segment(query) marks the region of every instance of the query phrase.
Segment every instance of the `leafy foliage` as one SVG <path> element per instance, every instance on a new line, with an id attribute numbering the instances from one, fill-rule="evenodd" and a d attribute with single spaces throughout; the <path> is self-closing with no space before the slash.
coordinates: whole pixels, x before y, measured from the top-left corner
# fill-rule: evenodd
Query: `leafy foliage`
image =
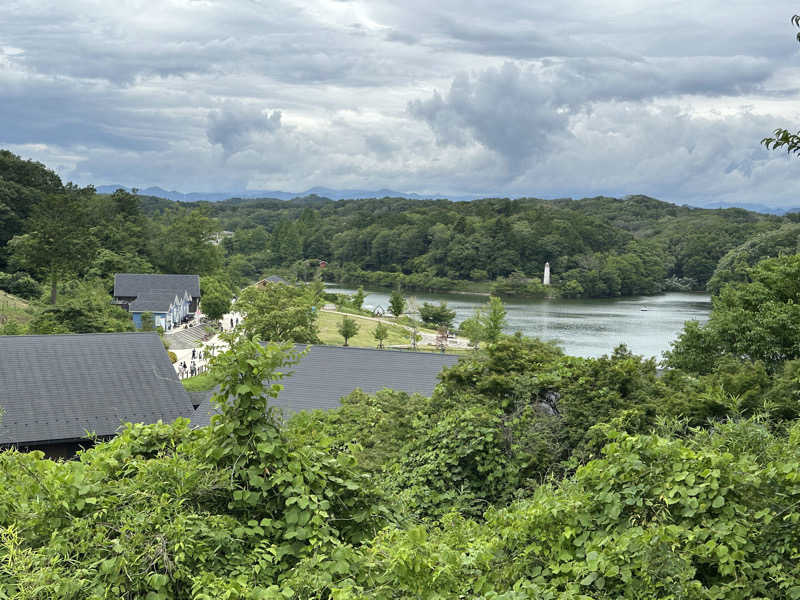
<path id="1" fill-rule="evenodd" d="M 44 459 L 41 452 L 22 453 L 10 451 L 0 454 L 0 595 L 19 599 L 138 598 L 284 598 L 293 596 L 292 567 L 308 557 L 329 557 L 315 581 L 327 577 L 318 594 L 350 567 L 343 556 L 375 532 L 384 520 L 379 499 L 347 450 L 335 454 L 306 438 L 298 445 L 280 425 L 267 401 L 280 391 L 278 369 L 292 353 L 284 348 L 244 339 L 229 353 L 214 360 L 221 388 L 217 399 L 221 412 L 205 430 L 192 430 L 185 418 L 170 425 L 128 425 L 117 438 L 83 453 L 77 461 L 55 462 Z"/>
<path id="2" fill-rule="evenodd" d="M 210 319 L 215 321 L 220 319 L 231 310 L 231 304 L 233 293 L 229 287 L 224 283 L 213 277 L 208 276 L 201 278 L 202 308 L 203 312 Z"/>
<path id="3" fill-rule="evenodd" d="M 762 261 L 747 272 L 750 283 L 724 287 L 719 295 L 713 299 L 713 310 L 709 321 L 704 325 L 689 323 L 669 354 L 666 362 L 671 366 L 698 373 L 709 373 L 725 355 L 763 361 L 771 371 L 776 369 L 783 361 L 800 358 L 800 271 L 800 254 Z"/>
<path id="4" fill-rule="evenodd" d="M 796 597 L 800 575 L 795 555 L 800 533 L 797 508 L 800 431 L 796 426 L 787 438 L 777 439 L 756 423 L 746 422 L 722 427 L 716 432 L 680 441 L 652 435 L 633 436 L 606 429 L 603 457 L 588 463 L 562 484 L 541 486 L 533 497 L 505 509 L 487 511 L 485 524 L 450 515 L 442 524 L 386 530 L 367 548 L 354 581 L 348 583 L 336 598 L 467 597 L 500 598 L 761 598 Z M 762 445 L 758 456 L 748 452 L 754 435 Z"/>
<path id="5" fill-rule="evenodd" d="M 339 334 L 344 338 L 344 346 L 347 346 L 348 339 L 352 338 L 358 333 L 359 327 L 355 320 L 346 316 L 343 316 L 338 329 Z"/>
<path id="6" fill-rule="evenodd" d="M 86 201 L 88 195 L 92 192 L 91 188 L 83 190 L 71 187 L 62 193 L 45 195 L 33 209 L 28 225 L 30 233 L 15 237 L 10 243 L 14 264 L 45 276 L 49 279 L 51 287 L 50 304 L 56 304 L 58 284 L 65 276 L 77 273 L 83 265 L 89 262 L 96 249 L 96 242 L 90 230 Z"/>
<path id="7" fill-rule="evenodd" d="M 406 307 L 406 303 L 405 299 L 402 294 L 398 289 L 394 289 L 391 294 L 389 300 L 389 308 L 391 313 L 396 317 L 400 317 L 405 311 Z"/>
<path id="8" fill-rule="evenodd" d="M 378 347 L 383 350 L 384 342 L 389 336 L 389 329 L 383 322 L 379 322 L 376 326 L 374 331 L 373 336 L 378 343 Z"/>
<path id="9" fill-rule="evenodd" d="M 280 284 L 268 284 L 264 286 L 251 286 L 242 291 L 237 301 L 237 309 L 244 317 L 243 326 L 246 333 L 251 336 L 255 335 L 264 340 L 277 341 L 292 341 L 300 343 L 317 343 L 316 305 L 318 301 L 312 290 Z"/>
<path id="10" fill-rule="evenodd" d="M 441 302 L 438 306 L 424 301 L 422 305 L 419 309 L 420 317 L 424 323 L 437 328 L 443 328 L 447 329 L 451 328 L 456 315 L 455 311 L 448 308 L 446 302 Z"/>
<path id="11" fill-rule="evenodd" d="M 121 308 L 110 303 L 108 295 L 102 285 L 95 282 L 87 282 L 83 283 L 73 282 L 57 304 L 49 307 L 37 313 L 29 324 L 29 332 L 36 334 L 97 333 L 133 331 L 134 327 L 130 314 Z"/>

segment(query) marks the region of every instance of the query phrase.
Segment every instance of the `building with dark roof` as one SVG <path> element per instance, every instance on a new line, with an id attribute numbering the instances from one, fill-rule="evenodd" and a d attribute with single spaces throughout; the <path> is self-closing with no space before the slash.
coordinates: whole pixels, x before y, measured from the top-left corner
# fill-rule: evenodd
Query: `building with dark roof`
<path id="1" fill-rule="evenodd" d="M 277 382 L 284 386 L 277 399 L 270 400 L 270 405 L 281 407 L 285 413 L 316 410 L 327 410 L 339 407 L 341 399 L 357 389 L 370 394 L 387 388 L 412 394 L 417 393 L 427 397 L 433 393 L 441 370 L 458 362 L 459 356 L 445 354 L 333 346 L 310 346 L 308 352 L 296 366 L 284 368 L 294 373 Z M 200 404 L 195 422 L 199 425 L 208 424 L 209 404 Z M 301 350 L 307 347 L 298 344 L 297 349 Z"/>
<path id="2" fill-rule="evenodd" d="M 278 284 L 289 285 L 288 281 L 282 277 L 277 275 L 271 275 L 259 281 L 255 284 L 259 286 L 264 286 L 268 284 Z"/>
<path id="3" fill-rule="evenodd" d="M 141 315 L 146 312 L 153 313 L 156 326 L 160 326 L 166 331 L 183 321 L 186 317 L 195 313 L 200 299 L 199 275 L 167 274 L 115 274 L 114 302 L 130 312 L 137 328 L 141 328 Z"/>
<path id="4" fill-rule="evenodd" d="M 155 332 L 25 336 L 0 336 L 0 407 L 3 413 L 0 419 L 0 447 L 16 446 L 25 449 L 40 449 L 52 456 L 70 456 L 80 447 L 91 445 L 87 431 L 103 439 L 113 437 L 124 422 L 152 424 L 158 421 L 170 422 L 179 417 L 193 417 L 194 408 L 188 394 L 181 384 L 159 337 Z"/>

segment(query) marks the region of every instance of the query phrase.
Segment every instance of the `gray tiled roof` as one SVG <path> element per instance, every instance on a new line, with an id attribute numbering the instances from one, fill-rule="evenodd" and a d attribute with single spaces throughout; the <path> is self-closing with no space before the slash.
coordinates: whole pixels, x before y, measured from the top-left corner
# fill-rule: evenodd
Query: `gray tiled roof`
<path id="1" fill-rule="evenodd" d="M 181 274 L 134 274 L 120 273 L 115 275 L 114 297 L 135 297 L 159 290 L 170 290 L 177 294 L 181 294 L 187 289 L 191 297 L 200 297 L 199 275 Z"/>
<path id="2" fill-rule="evenodd" d="M 154 423 L 160 419 L 169 422 L 180 416 L 192 417 L 193 409 L 189 396 L 179 381 L 159 336 L 151 332 L 26 336 L 0 336 L 0 407 L 5 412 L 0 419 L 0 444 L 30 444 L 83 439 L 87 430 L 103 436 L 113 435 L 123 422 Z"/>
<path id="3" fill-rule="evenodd" d="M 458 362 L 459 356 L 444 354 L 330 346 L 312 346 L 306 356 L 295 366 L 285 368 L 295 373 L 277 382 L 284 386 L 277 399 L 270 401 L 271 405 L 279 406 L 287 413 L 318 409 L 327 410 L 340 406 L 340 399 L 358 388 L 367 393 L 372 394 L 385 388 L 431 396 L 437 381 L 437 377 L 441 370 Z M 200 404 L 197 419 L 191 419 L 198 425 L 207 424 L 205 412 L 209 405 Z M 299 350 L 305 346 L 296 346 Z"/>
<path id="4" fill-rule="evenodd" d="M 129 312 L 144 312 L 148 311 L 155 312 L 167 312 L 177 297 L 183 298 L 184 291 L 177 293 L 171 290 L 156 290 L 139 295 L 129 306 Z"/>
<path id="5" fill-rule="evenodd" d="M 262 280 L 258 283 L 273 283 L 288 284 L 288 281 L 282 277 L 277 275 L 271 275 Z"/>

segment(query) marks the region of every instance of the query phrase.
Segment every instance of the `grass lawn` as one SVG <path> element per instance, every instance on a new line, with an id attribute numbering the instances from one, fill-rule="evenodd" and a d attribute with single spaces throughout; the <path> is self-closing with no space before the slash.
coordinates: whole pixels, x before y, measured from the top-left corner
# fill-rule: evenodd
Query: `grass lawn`
<path id="1" fill-rule="evenodd" d="M 21 324 L 25 324 L 32 319 L 32 311 L 28 302 L 10 294 L 0 290 L 0 325 L 7 321 Z"/>
<path id="2" fill-rule="evenodd" d="M 324 311 L 320 311 L 318 322 L 320 340 L 326 345 L 343 345 L 344 341 L 338 330 L 344 315 L 335 314 Z M 354 315 L 350 317 L 359 325 L 359 332 L 348 340 L 348 346 L 377 348 L 377 342 L 372 335 L 378 322 Z M 403 328 L 395 325 L 388 325 L 389 331 L 389 336 L 384 342 L 384 346 L 404 344 L 408 344 L 410 339 L 410 332 Z"/>
<path id="3" fill-rule="evenodd" d="M 215 384 L 213 379 L 209 373 L 202 373 L 204 374 L 197 375 L 193 377 L 189 377 L 181 380 L 181 382 L 187 391 L 203 391 L 212 389 Z"/>

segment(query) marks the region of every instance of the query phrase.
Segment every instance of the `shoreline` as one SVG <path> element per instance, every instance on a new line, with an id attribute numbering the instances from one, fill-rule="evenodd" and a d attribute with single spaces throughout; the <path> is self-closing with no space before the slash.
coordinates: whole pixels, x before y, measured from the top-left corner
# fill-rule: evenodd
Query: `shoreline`
<path id="1" fill-rule="evenodd" d="M 494 294 L 490 291 L 471 291 L 447 289 L 407 287 L 402 290 L 405 295 L 414 295 L 409 292 L 418 292 L 432 294 L 439 294 L 488 297 L 496 296 L 502 299 L 517 300 L 577 301 L 606 300 L 620 300 L 624 299 L 656 297 L 671 293 L 679 293 L 703 295 L 709 294 L 704 290 L 665 290 L 650 294 L 640 294 L 620 296 L 580 297 L 573 298 L 556 295 L 539 296 L 520 294 Z M 325 281 L 326 286 L 341 288 L 355 287 L 362 286 L 368 294 L 370 291 L 391 293 L 393 288 L 376 285 L 374 286 L 368 283 L 346 283 Z"/>

